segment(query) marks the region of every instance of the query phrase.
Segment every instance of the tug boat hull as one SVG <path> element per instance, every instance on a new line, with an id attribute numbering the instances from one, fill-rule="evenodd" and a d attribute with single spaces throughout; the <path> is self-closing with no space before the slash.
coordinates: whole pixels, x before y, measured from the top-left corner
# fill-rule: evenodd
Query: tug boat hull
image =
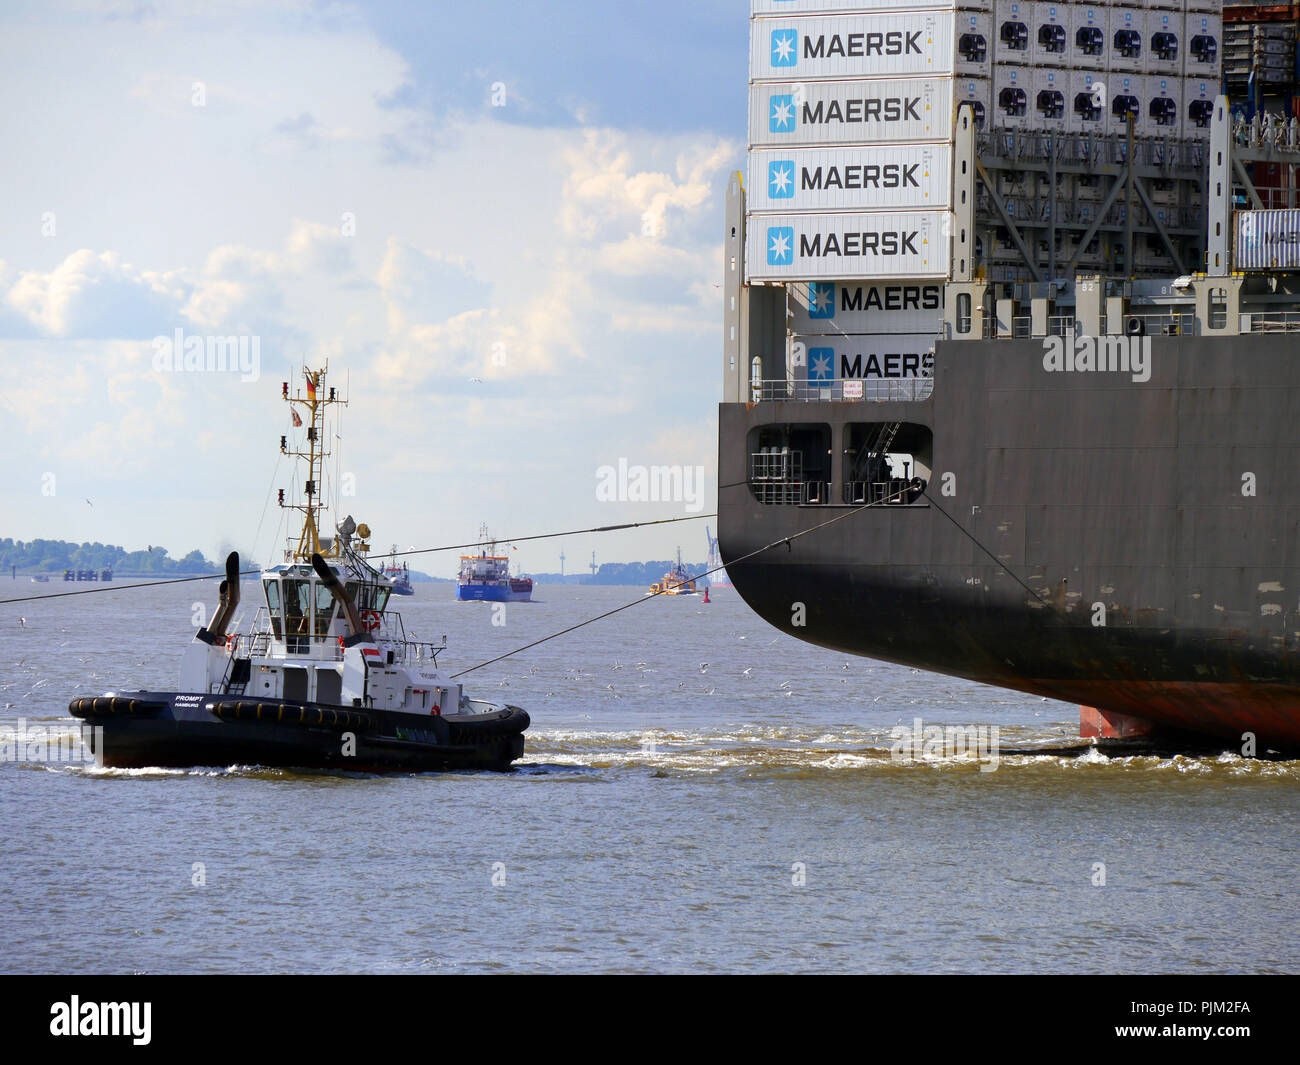
<path id="1" fill-rule="evenodd" d="M 496 712 L 423 716 L 398 712 L 327 706 L 322 704 L 188 693 L 138 692 L 75 699 L 68 705 L 72 715 L 104 730 L 95 750 L 102 765 L 119 768 L 255 765 L 286 768 L 414 772 L 454 769 L 505 770 L 522 755 L 529 715 L 520 708 L 508 706 Z"/>

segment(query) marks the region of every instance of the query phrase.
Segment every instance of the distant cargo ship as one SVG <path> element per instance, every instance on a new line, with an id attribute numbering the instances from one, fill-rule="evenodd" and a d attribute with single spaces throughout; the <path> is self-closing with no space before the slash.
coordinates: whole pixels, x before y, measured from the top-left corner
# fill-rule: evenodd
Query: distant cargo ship
<path id="1" fill-rule="evenodd" d="M 397 550 L 395 544 L 388 564 L 382 571 L 383 576 L 393 582 L 392 589 L 392 594 L 407 596 L 414 595 L 414 590 L 409 578 L 409 565 L 404 561 L 399 565 L 397 561 Z"/>
<path id="2" fill-rule="evenodd" d="M 510 577 L 508 556 L 495 554 L 496 541 L 491 539 L 485 525 L 480 528 L 480 541 L 484 546 L 478 555 L 461 556 L 457 587 L 457 601 L 530 602 L 533 585 L 531 577 Z"/>

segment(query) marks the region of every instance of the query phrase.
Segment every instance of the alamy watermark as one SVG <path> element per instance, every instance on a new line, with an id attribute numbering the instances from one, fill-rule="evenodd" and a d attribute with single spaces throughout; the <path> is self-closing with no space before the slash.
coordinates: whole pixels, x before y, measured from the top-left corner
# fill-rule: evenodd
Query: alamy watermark
<path id="1" fill-rule="evenodd" d="M 699 513 L 704 507 L 705 467 L 701 466 L 664 465 L 656 466 L 630 465 L 626 458 L 619 458 L 617 466 L 603 465 L 596 470 L 596 499 L 601 502 L 665 502 L 684 503 L 687 513 Z"/>
<path id="2" fill-rule="evenodd" d="M 980 772 L 991 772 L 997 769 L 1000 763 L 999 727 L 982 725 L 954 726 L 925 725 L 920 717 L 914 719 L 912 726 L 897 725 L 890 733 L 894 741 L 890 749 L 891 761 L 950 758 L 971 755 L 980 763 Z"/>
<path id="3" fill-rule="evenodd" d="M 103 727 L 82 723 L 75 732 L 65 727 L 28 726 L 26 718 L 19 718 L 16 726 L 0 726 L 0 762 L 27 763 L 92 763 L 103 767 Z"/>
<path id="4" fill-rule="evenodd" d="M 1145 383 L 1151 378 L 1151 338 L 1146 336 L 1109 335 L 1100 337 L 1076 335 L 1071 345 L 1067 337 L 1051 336 L 1044 339 L 1043 369 L 1048 372 L 1107 372 L 1130 373 L 1133 383 Z"/>
<path id="5" fill-rule="evenodd" d="M 199 372 L 238 373 L 243 382 L 256 382 L 260 377 L 260 335 L 229 335 L 225 336 L 186 334 L 178 327 L 171 336 L 159 335 L 152 340 L 154 355 L 152 361 L 153 370 L 160 373 Z"/>

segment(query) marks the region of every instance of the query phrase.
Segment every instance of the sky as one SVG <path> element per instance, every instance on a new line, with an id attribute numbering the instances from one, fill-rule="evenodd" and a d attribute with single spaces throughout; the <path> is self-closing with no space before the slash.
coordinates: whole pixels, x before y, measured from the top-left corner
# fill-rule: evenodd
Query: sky
<path id="1" fill-rule="evenodd" d="M 163 546 L 176 558 L 197 547 L 211 559 L 233 547 L 264 562 L 284 546 L 285 526 L 273 493 L 302 479 L 279 454 L 279 435 L 292 432 L 280 385 L 329 360 L 329 382 L 347 393 L 328 483 L 353 489 L 339 510 L 371 525 L 375 549 L 424 547 L 473 541 L 482 522 L 503 537 L 712 512 L 716 503 L 716 408 L 720 397 L 723 189 L 744 158 L 748 19 L 745 0 L 659 0 L 653 5 L 594 2 L 445 3 L 159 2 L 6 4 L 0 11 L 0 215 L 0 536 Z M 705 555 L 704 521 L 523 545 L 513 554 L 521 571 L 557 571 L 562 546 L 571 572 L 596 552 L 598 562 Z M 704 495 L 658 503 L 608 497 L 600 470 L 625 465 L 703 467 Z M 242 337 L 255 373 L 177 368 L 162 357 L 179 329 L 181 338 Z M 450 577 L 455 555 L 421 556 L 415 568 Z"/>

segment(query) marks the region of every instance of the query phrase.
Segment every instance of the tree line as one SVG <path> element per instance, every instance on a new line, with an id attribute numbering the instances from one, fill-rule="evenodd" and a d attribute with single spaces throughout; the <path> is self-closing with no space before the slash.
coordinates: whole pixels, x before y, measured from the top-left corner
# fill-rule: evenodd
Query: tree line
<path id="1" fill-rule="evenodd" d="M 8 575 L 15 566 L 20 573 L 39 573 L 57 575 L 68 569 L 97 570 L 111 569 L 115 572 L 150 575 L 187 575 L 218 572 L 221 566 L 205 558 L 199 550 L 193 550 L 180 559 L 171 558 L 165 547 L 154 545 L 147 550 L 127 551 L 122 546 L 39 539 L 25 541 L 3 538 L 0 542 L 0 573 Z"/>

